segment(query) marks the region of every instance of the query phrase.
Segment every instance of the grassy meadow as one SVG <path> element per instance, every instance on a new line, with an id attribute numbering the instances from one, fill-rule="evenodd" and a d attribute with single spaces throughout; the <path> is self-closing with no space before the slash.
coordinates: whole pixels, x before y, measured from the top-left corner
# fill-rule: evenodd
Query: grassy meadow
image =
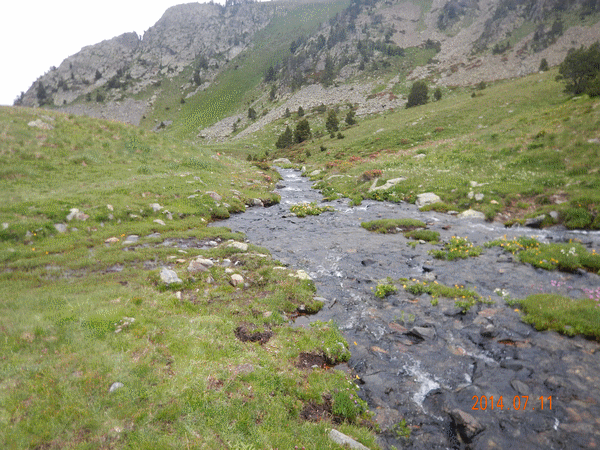
<path id="1" fill-rule="evenodd" d="M 318 323 L 309 329 L 288 327 L 287 321 L 300 311 L 316 311 L 323 305 L 314 299 L 315 286 L 273 260 L 265 249 L 250 245 L 247 249 L 230 246 L 244 237 L 225 228 L 207 227 L 207 223 L 244 209 L 256 197 L 269 204 L 279 200 L 271 191 L 278 174 L 172 137 L 113 122 L 20 108 L 0 108 L 0 279 L 0 349 L 0 445 L 4 448 L 84 449 L 97 448 L 225 448 L 236 449 L 291 448 L 340 448 L 326 437 L 331 425 L 376 449 L 372 432 L 361 422 L 370 420 L 363 402 L 355 402 L 357 388 L 345 373 L 327 368 L 349 358 L 348 345 L 333 323 Z M 199 257 L 212 260 L 213 266 L 195 274 L 187 271 L 189 263 Z M 175 270 L 182 282 L 167 284 L 159 279 L 162 265 Z M 309 421 L 306 412 L 320 404 L 329 420 Z M 302 353 L 316 356 L 323 362 L 317 368 L 302 368 Z M 48 130 L 28 125 L 37 119 L 53 128 Z M 242 276 L 245 283 L 235 287 L 232 278 L 235 273 Z M 84 214 L 67 219 L 74 207 Z M 67 226 L 62 233 L 55 225 Z"/>

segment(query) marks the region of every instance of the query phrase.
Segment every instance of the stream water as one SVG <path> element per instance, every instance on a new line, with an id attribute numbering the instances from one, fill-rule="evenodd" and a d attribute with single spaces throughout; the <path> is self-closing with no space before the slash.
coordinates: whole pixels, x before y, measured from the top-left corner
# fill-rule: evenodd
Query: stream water
<path id="1" fill-rule="evenodd" d="M 381 428 L 380 441 L 382 448 L 439 449 L 579 449 L 600 448 L 600 344 L 580 337 L 569 338 L 553 332 L 539 332 L 521 321 L 519 314 L 493 291 L 498 288 L 514 299 L 540 292 L 558 292 L 575 298 L 583 296 L 581 289 L 600 287 L 600 276 L 582 271 L 575 273 L 550 272 L 520 263 L 497 247 L 487 249 L 478 257 L 451 261 L 435 260 L 427 253 L 433 245 L 420 243 L 413 249 L 402 234 L 379 234 L 366 231 L 359 223 L 382 218 L 415 218 L 424 221 L 446 241 L 452 236 L 468 237 L 476 246 L 505 235 L 509 238 L 525 234 L 546 242 L 562 242 L 577 238 L 586 246 L 600 251 L 600 233 L 506 228 L 501 224 L 454 217 L 446 214 L 419 211 L 414 205 L 368 201 L 351 208 L 346 198 L 327 203 L 336 211 L 299 219 L 288 212 L 292 203 L 322 201 L 322 196 L 311 187 L 311 182 L 292 169 L 279 169 L 284 181 L 277 184 L 282 203 L 268 208 L 252 208 L 218 224 L 245 233 L 251 242 L 269 249 L 277 260 L 308 272 L 317 286 L 317 295 L 326 299 L 324 308 L 314 316 L 297 318 L 296 325 L 305 326 L 311 321 L 335 319 L 350 344 L 352 356 L 348 364 L 361 383 L 361 395 L 367 402 Z M 371 289 L 388 276 L 394 279 L 404 277 L 472 288 L 486 298 L 491 297 L 495 304 L 478 304 L 464 315 L 452 299 L 441 299 L 433 306 L 427 293 L 417 297 L 403 290 L 383 299 L 376 298 Z M 400 438 L 396 424 L 404 418 L 412 432 L 409 439 Z"/>

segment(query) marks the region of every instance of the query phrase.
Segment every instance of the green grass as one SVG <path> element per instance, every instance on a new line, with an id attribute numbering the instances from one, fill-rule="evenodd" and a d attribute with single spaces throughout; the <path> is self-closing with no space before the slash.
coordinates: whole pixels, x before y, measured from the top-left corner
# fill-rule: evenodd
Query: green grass
<path id="1" fill-rule="evenodd" d="M 440 234 L 437 232 L 430 230 L 414 230 L 403 233 L 405 237 L 416 240 L 420 240 L 428 242 L 438 242 Z"/>
<path id="2" fill-rule="evenodd" d="M 320 369 L 302 370 L 295 366 L 301 351 L 324 355 L 331 364 L 348 360 L 350 355 L 347 343 L 333 322 L 320 322 L 307 329 L 287 327 L 288 318 L 301 308 L 316 313 L 323 305 L 314 299 L 316 290 L 313 282 L 293 277 L 268 255 L 267 250 L 251 245 L 246 252 L 228 246 L 228 240 L 240 241 L 244 237 L 225 228 L 207 227 L 207 223 L 241 210 L 256 197 L 266 202 L 279 201 L 272 191 L 278 176 L 275 172 L 189 142 L 113 122 L 42 112 L 55 129 L 42 131 L 26 125 L 39 117 L 40 111 L 1 107 L 0 124 L 2 174 L 0 178 L 0 327 L 4 336 L 0 343 L 0 447 L 5 448 L 257 448 L 287 448 L 290 444 L 312 448 L 339 448 L 326 437 L 330 422 L 307 423 L 299 418 L 304 405 L 344 391 L 333 404 L 342 423 L 335 427 L 376 449 L 373 433 L 359 423 L 371 419 L 364 405 L 348 408 L 346 400 L 357 395 L 358 388 L 342 371 Z M 263 343 L 240 340 L 235 336 L 239 328 L 273 335 Z M 198 257 L 213 259 L 215 264 L 207 272 L 187 273 L 188 263 Z M 161 266 L 171 266 L 183 282 L 167 286 L 158 277 Z M 234 288 L 222 262 L 229 258 L 236 273 L 242 275 L 247 286 Z M 72 207 L 88 215 L 85 220 L 66 220 Z M 124 244 L 127 235 L 139 235 L 138 243 Z M 190 245 L 184 248 L 164 244 L 181 240 Z M 54 224 L 65 224 L 68 231 L 59 234 Z M 124 385 L 111 393 L 109 389 L 116 381 Z M 152 203 L 158 203 L 162 209 L 154 211 Z"/>
<path id="3" fill-rule="evenodd" d="M 382 219 L 366 222 L 362 222 L 361 226 L 369 231 L 386 234 L 391 233 L 396 233 L 402 231 L 412 230 L 416 228 L 426 227 L 425 223 L 416 219 Z"/>
<path id="4" fill-rule="evenodd" d="M 308 215 L 319 215 L 325 212 L 335 210 L 330 206 L 317 206 L 315 202 L 309 203 L 305 202 L 296 204 L 290 206 L 290 212 L 294 214 L 298 217 L 305 217 Z"/>
<path id="5" fill-rule="evenodd" d="M 578 269 L 582 269 L 597 273 L 600 273 L 600 254 L 596 253 L 595 248 L 590 252 L 584 246 L 579 243 L 575 242 L 552 244 L 543 244 L 532 238 L 524 237 L 520 237 L 509 240 L 505 238 L 488 242 L 485 247 L 499 246 L 512 254 L 516 254 L 520 261 L 524 263 L 528 263 L 536 267 L 548 270 L 558 270 L 566 272 L 573 272 Z"/>
<path id="6" fill-rule="evenodd" d="M 450 241 L 444 244 L 444 250 L 432 250 L 428 252 L 438 259 L 443 259 L 451 261 L 458 258 L 463 259 L 479 256 L 483 251 L 482 247 L 473 245 L 466 237 L 462 238 L 453 236 Z"/>
<path id="7" fill-rule="evenodd" d="M 388 278 L 385 283 L 379 283 L 374 289 L 373 287 L 373 292 L 375 296 L 382 299 L 388 296 L 397 292 L 398 288 L 392 282 L 391 278 Z"/>
<path id="8" fill-rule="evenodd" d="M 553 330 L 571 336 L 580 334 L 586 337 L 600 341 L 600 309 L 597 302 L 591 299 L 582 299 L 576 300 L 554 294 L 537 294 L 528 296 L 525 300 L 517 300 L 524 312 L 523 321 L 531 324 L 538 330 Z"/>
<path id="9" fill-rule="evenodd" d="M 404 280 L 403 287 L 406 291 L 416 296 L 426 293 L 432 296 L 432 305 L 435 306 L 438 304 L 438 298 L 442 297 L 454 299 L 456 307 L 461 309 L 463 313 L 468 312 L 472 306 L 478 303 L 494 303 L 489 299 L 485 299 L 473 290 L 467 289 L 463 286 L 455 285 L 453 287 L 440 284 L 436 281 L 432 282 L 426 281 L 422 282 L 416 279 L 412 279 L 412 281 Z"/>

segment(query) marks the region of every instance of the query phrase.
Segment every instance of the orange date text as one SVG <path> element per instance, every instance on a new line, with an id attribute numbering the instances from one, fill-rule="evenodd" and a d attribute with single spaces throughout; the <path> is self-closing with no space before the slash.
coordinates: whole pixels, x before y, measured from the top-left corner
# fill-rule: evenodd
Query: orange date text
<path id="1" fill-rule="evenodd" d="M 471 398 L 474 402 L 471 410 L 485 410 L 489 409 L 512 410 L 535 410 L 537 406 L 538 410 L 552 409 L 552 396 L 545 397 L 541 396 L 531 402 L 529 400 L 529 396 L 515 395 L 512 399 L 512 403 L 508 401 L 505 403 L 503 396 L 479 396 L 475 395 Z"/>

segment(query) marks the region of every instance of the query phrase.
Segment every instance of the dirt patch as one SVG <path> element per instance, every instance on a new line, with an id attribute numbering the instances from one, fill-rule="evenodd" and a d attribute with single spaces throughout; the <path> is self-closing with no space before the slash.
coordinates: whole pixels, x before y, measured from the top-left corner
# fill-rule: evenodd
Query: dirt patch
<path id="1" fill-rule="evenodd" d="M 242 324 L 236 328 L 235 333 L 236 338 L 243 342 L 259 342 L 261 345 L 269 341 L 269 340 L 274 334 L 271 330 L 259 331 L 255 324 Z"/>
<path id="2" fill-rule="evenodd" d="M 314 402 L 310 402 L 306 403 L 300 413 L 300 418 L 304 420 L 311 421 L 315 422 L 323 420 L 334 419 L 332 412 L 332 400 L 330 394 L 326 394 L 322 397 L 324 402 L 320 404 Z"/>
<path id="3" fill-rule="evenodd" d="M 295 364 L 295 367 L 302 369 L 308 369 L 313 368 L 316 366 L 320 368 L 325 368 L 327 364 L 327 360 L 325 356 L 318 353 L 313 353 L 303 352 L 299 355 L 298 360 Z"/>

